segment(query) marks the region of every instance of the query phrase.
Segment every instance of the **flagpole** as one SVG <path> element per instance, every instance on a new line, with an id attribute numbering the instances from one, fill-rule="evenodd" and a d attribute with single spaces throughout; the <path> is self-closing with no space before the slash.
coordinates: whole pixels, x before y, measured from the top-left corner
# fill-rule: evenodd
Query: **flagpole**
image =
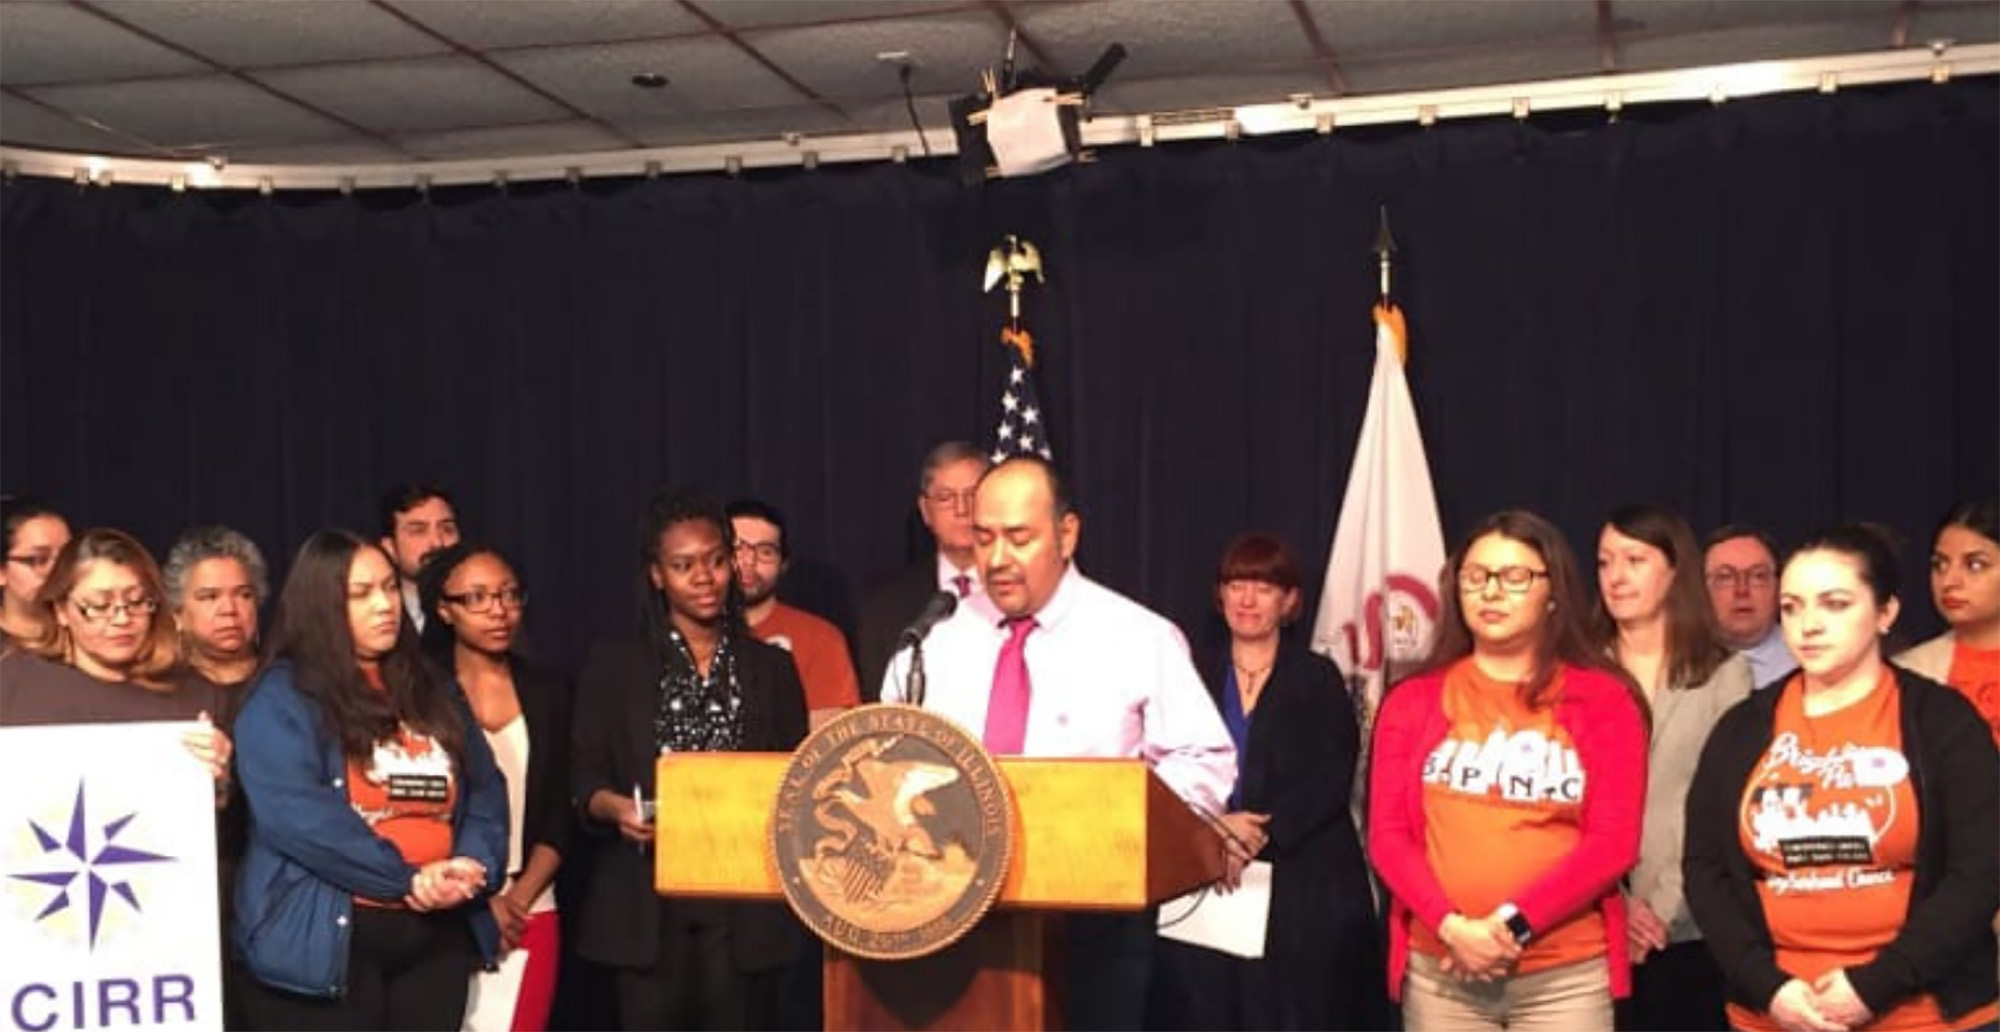
<path id="1" fill-rule="evenodd" d="M 1395 250 L 1395 243 L 1392 237 L 1386 205 L 1380 207 L 1380 222 L 1373 253 L 1377 256 L 1379 277 L 1379 302 L 1385 305 L 1392 304 L 1391 291 L 1392 272 Z"/>

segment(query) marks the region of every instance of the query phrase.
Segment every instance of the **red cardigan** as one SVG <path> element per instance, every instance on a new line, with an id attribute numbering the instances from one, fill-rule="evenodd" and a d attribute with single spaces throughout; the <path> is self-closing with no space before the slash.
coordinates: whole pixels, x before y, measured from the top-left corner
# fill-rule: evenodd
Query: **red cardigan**
<path id="1" fill-rule="evenodd" d="M 1566 667 L 1555 719 L 1570 735 L 1588 779 L 1577 848 L 1512 899 L 1533 928 L 1549 929 L 1595 903 L 1605 920 L 1611 988 L 1617 999 L 1629 994 L 1630 979 L 1625 912 L 1618 882 L 1638 860 L 1647 777 L 1648 733 L 1640 709 L 1629 690 L 1612 675 L 1598 671 Z M 1437 670 L 1397 685 L 1381 704 L 1373 737 L 1369 787 L 1368 849 L 1372 863 L 1390 892 L 1389 992 L 1399 1000 L 1409 952 L 1409 921 L 1416 920 L 1435 930 L 1455 908 L 1427 861 L 1422 776 L 1425 760 L 1449 730 L 1441 702 L 1445 671 Z M 1455 848 L 1492 848 L 1496 844 L 1464 843 Z"/>

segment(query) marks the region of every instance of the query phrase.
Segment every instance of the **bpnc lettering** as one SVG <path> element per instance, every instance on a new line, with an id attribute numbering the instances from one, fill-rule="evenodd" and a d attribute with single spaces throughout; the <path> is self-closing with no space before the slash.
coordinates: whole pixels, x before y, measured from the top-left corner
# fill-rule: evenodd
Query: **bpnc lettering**
<path id="1" fill-rule="evenodd" d="M 27 1032 L 50 1032 L 57 1029 L 79 1030 L 128 1026 L 134 1027 L 192 1023 L 197 1019 L 194 978 L 184 974 L 156 974 L 137 978 L 109 978 L 52 985 L 32 982 L 13 987 L 8 994 L 10 1028 Z"/>

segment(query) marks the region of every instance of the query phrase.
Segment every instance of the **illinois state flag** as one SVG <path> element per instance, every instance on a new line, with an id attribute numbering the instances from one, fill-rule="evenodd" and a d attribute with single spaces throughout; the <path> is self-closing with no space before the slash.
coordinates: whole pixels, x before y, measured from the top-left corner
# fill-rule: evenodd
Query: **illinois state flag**
<path id="1" fill-rule="evenodd" d="M 1376 357 L 1367 407 L 1335 534 L 1312 638 L 1312 648 L 1339 663 L 1354 694 L 1366 744 L 1386 682 L 1401 675 L 1426 656 L 1439 609 L 1438 582 L 1445 563 L 1445 548 L 1424 447 L 1403 367 L 1407 337 L 1401 310 L 1387 303 L 1375 306 Z"/>

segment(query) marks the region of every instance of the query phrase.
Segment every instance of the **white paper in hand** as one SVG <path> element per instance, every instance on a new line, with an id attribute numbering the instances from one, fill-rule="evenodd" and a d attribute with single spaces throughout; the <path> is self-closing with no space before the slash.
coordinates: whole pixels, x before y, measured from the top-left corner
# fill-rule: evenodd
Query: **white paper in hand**
<path id="1" fill-rule="evenodd" d="M 1249 959 L 1261 958 L 1264 952 L 1271 899 L 1270 895 L 1272 864 L 1264 861 L 1253 861 L 1244 868 L 1240 887 L 1225 895 L 1212 886 L 1160 904 L 1158 934 L 1162 937 Z"/>
<path id="2" fill-rule="evenodd" d="M 509 953 L 494 972 L 477 971 L 472 975 L 461 1032 L 510 1032 L 522 986 L 523 977 L 529 956 L 528 949 L 518 948 Z"/>

